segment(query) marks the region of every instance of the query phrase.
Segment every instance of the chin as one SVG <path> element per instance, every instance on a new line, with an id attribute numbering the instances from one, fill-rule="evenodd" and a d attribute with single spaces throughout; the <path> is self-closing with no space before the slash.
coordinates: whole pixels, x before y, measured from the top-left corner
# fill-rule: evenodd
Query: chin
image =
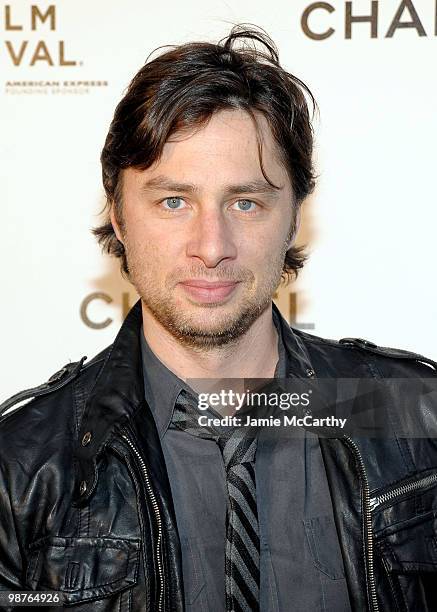
<path id="1" fill-rule="evenodd" d="M 244 335 L 265 309 L 259 305 L 248 308 L 241 305 L 235 306 L 225 312 L 209 312 L 198 315 L 185 313 L 185 315 L 174 317 L 168 330 L 185 345 L 202 349 L 211 349 L 233 344 Z"/>
<path id="2" fill-rule="evenodd" d="M 215 307 L 217 310 L 214 310 L 209 303 L 204 312 L 198 313 L 188 312 L 181 316 L 174 318 L 175 326 L 181 329 L 191 330 L 200 334 L 221 334 L 226 333 L 229 328 L 233 327 L 240 318 L 241 314 L 239 310 L 231 310 L 229 309 L 225 312 L 218 312 L 218 309 L 222 310 L 219 306 Z"/>

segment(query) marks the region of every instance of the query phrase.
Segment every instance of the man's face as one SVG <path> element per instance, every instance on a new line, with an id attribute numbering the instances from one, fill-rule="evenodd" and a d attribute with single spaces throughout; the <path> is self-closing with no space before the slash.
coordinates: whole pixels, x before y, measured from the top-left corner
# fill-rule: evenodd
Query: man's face
<path id="1" fill-rule="evenodd" d="M 249 115 L 242 110 L 227 110 L 216 113 L 206 126 L 188 134 L 176 134 L 164 145 L 162 159 L 143 172 L 130 168 L 123 171 L 122 198 L 122 226 L 118 226 L 112 211 L 111 219 L 120 240 L 124 243 L 131 280 L 142 299 L 144 307 L 162 326 L 183 344 L 201 349 L 209 349 L 233 342 L 248 330 L 254 321 L 270 306 L 273 295 L 280 281 L 292 219 L 292 188 L 285 169 L 279 160 L 277 148 L 266 120 L 259 114 L 258 119 L 263 145 L 263 166 L 270 181 L 281 189 L 274 189 L 266 181 L 260 168 L 256 129 Z"/>

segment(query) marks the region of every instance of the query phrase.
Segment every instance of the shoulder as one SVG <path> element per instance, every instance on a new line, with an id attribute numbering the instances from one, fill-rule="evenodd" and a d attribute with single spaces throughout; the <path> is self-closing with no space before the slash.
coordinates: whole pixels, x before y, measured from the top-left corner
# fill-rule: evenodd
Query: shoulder
<path id="1" fill-rule="evenodd" d="M 337 376 L 352 375 L 360 376 L 364 367 L 368 370 L 370 375 L 378 377 L 407 377 L 411 376 L 428 377 L 437 376 L 437 361 L 415 352 L 399 348 L 381 346 L 370 340 L 356 337 L 347 337 L 336 340 L 321 337 L 293 328 L 294 334 L 303 342 L 315 364 L 315 368 L 325 368 L 329 375 L 337 374 Z M 323 376 L 323 372 L 319 375 Z"/>
<path id="2" fill-rule="evenodd" d="M 74 449 L 79 427 L 78 412 L 80 405 L 86 402 L 86 389 L 92 387 L 104 360 L 104 355 L 99 355 L 87 364 L 85 356 L 76 362 L 67 364 L 50 376 L 48 380 L 35 387 L 21 391 L 0 405 L 0 486 L 5 490 L 12 506 L 26 498 L 25 507 L 20 507 L 20 516 L 25 517 L 40 502 L 30 501 L 32 496 L 36 501 L 40 496 L 45 500 L 56 491 L 67 491 L 74 479 Z"/>
<path id="3" fill-rule="evenodd" d="M 109 346 L 87 363 L 86 356 L 75 362 L 66 364 L 38 386 L 20 391 L 0 404 L 0 446 L 2 450 L 19 445 L 22 438 L 24 444 L 28 441 L 38 441 L 39 446 L 52 437 L 55 430 L 61 435 L 60 426 L 67 436 L 77 428 L 77 411 L 91 390 L 109 351 Z"/>

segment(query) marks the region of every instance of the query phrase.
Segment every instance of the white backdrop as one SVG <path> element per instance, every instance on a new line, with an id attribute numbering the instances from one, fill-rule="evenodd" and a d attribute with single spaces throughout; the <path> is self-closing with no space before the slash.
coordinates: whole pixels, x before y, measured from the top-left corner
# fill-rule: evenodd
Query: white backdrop
<path id="1" fill-rule="evenodd" d="M 316 335 L 334 338 L 357 335 L 382 344 L 415 350 L 437 359 L 436 216 L 435 182 L 437 131 L 437 86 L 434 67 L 437 45 L 436 0 L 398 0 L 313 3 L 306 0 L 241 0 L 233 3 L 222 0 L 193 0 L 158 2 L 112 0 L 37 2 L 14 0 L 2 6 L 1 90 L 1 223 L 2 299 L 1 328 L 2 350 L 0 401 L 17 390 L 42 382 L 67 361 L 93 355 L 111 342 L 121 324 L 123 307 L 136 301 L 135 293 L 119 276 L 118 263 L 101 254 L 90 231 L 104 202 L 100 179 L 99 154 L 115 107 L 129 81 L 151 51 L 159 45 L 197 40 L 216 40 L 226 35 L 233 23 L 250 22 L 265 28 L 278 45 L 283 65 L 309 84 L 320 106 L 320 119 L 316 123 L 318 188 L 306 205 L 299 240 L 310 243 L 311 256 L 298 281 L 277 298 L 283 314 Z M 86 309 L 87 319 L 80 315 L 84 300 L 97 293 Z M 307 9 L 307 25 L 301 23 Z"/>

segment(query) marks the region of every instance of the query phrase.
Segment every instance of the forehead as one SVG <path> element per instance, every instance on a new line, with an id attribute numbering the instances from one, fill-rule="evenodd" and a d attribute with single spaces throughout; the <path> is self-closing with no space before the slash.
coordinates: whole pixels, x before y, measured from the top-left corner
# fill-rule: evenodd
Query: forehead
<path id="1" fill-rule="evenodd" d="M 191 145 L 200 142 L 218 138 L 224 142 L 234 142 L 237 138 L 242 145 L 254 145 L 260 140 L 270 149 L 275 149 L 275 144 L 271 128 L 263 114 L 256 110 L 251 114 L 242 109 L 224 109 L 214 113 L 203 123 L 196 126 L 189 126 L 185 129 L 177 130 L 170 136 L 166 144 L 170 145 L 185 142 L 189 140 Z"/>
<path id="2" fill-rule="evenodd" d="M 276 185 L 286 186 L 289 181 L 287 172 L 281 160 L 277 144 L 267 121 L 261 113 L 255 113 L 256 122 L 245 110 L 221 110 L 210 117 L 207 123 L 193 129 L 174 133 L 164 145 L 161 157 L 151 166 L 140 174 L 145 175 L 149 178 L 161 174 L 171 175 L 181 180 L 185 180 L 212 188 L 229 182 L 262 180 L 263 176 L 260 161 L 269 180 Z"/>

